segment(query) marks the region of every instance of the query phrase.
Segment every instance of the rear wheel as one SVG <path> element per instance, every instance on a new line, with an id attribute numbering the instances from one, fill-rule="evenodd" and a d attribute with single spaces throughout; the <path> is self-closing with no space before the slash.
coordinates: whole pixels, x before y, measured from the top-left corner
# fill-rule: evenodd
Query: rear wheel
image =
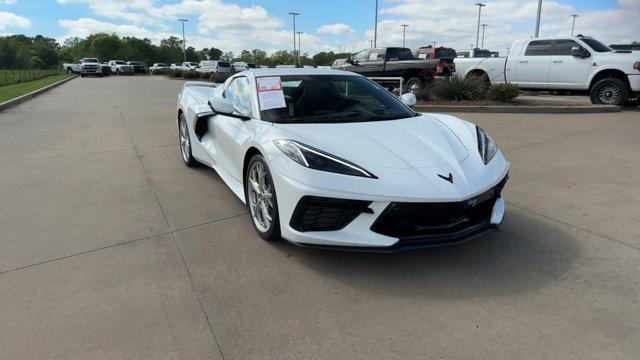
<path id="1" fill-rule="evenodd" d="M 419 94 L 420 94 L 424 86 L 424 82 L 419 78 L 417 77 L 414 77 L 410 78 L 406 81 L 405 86 L 404 92 L 408 93 L 412 93 L 417 96 Z"/>
<path id="2" fill-rule="evenodd" d="M 628 91 L 625 82 L 616 78 L 608 78 L 599 81 L 593 86 L 590 92 L 590 99 L 593 104 L 610 105 L 620 106 L 626 102 L 628 98 Z"/>
<path id="3" fill-rule="evenodd" d="M 250 159 L 245 176 L 245 195 L 250 211 L 254 227 L 262 239 L 269 241 L 280 239 L 280 229 L 276 193 L 272 177 L 270 171 L 266 162 L 262 155 L 256 154 Z"/>
<path id="4" fill-rule="evenodd" d="M 180 114 L 179 121 L 179 138 L 181 154 L 184 162 L 186 166 L 191 167 L 197 166 L 198 163 L 192 155 L 191 144 L 187 123 L 185 118 L 183 114 Z"/>

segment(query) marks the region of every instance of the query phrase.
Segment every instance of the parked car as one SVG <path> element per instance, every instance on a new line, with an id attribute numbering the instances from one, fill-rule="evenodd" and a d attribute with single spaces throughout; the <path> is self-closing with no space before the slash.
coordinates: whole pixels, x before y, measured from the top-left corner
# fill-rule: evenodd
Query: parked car
<path id="1" fill-rule="evenodd" d="M 150 71 L 165 70 L 169 68 L 169 67 L 167 64 L 163 63 L 154 63 L 149 69 Z"/>
<path id="2" fill-rule="evenodd" d="M 228 61 L 216 60 L 209 60 L 205 61 L 201 61 L 198 67 L 198 71 L 204 73 L 229 73 L 233 71 L 231 65 Z"/>
<path id="3" fill-rule="evenodd" d="M 414 51 L 414 55 L 417 59 L 434 60 L 438 60 L 436 67 L 436 76 L 449 76 L 455 74 L 455 65 L 454 60 L 457 56 L 455 49 L 444 47 L 439 47 L 435 48 L 431 46 L 421 47 Z"/>
<path id="4" fill-rule="evenodd" d="M 488 84 L 509 82 L 516 84 L 522 89 L 582 92 L 588 92 L 592 103 L 597 104 L 620 105 L 627 104 L 636 107 L 640 93 L 640 54 L 622 50 L 615 51 L 592 37 L 559 37 L 557 38 L 539 38 L 519 40 L 515 41 L 506 58 L 485 58 L 481 59 L 467 58 L 457 58 L 455 62 L 458 73 L 462 76 L 481 76 Z"/>
<path id="5" fill-rule="evenodd" d="M 365 49 L 353 55 L 346 60 L 344 64 L 335 67 L 339 69 L 355 72 L 370 77 L 401 77 L 403 80 L 405 91 L 410 91 L 416 93 L 420 92 L 426 84 L 432 82 L 437 73 L 437 67 L 440 60 L 417 59 L 413 56 L 413 52 L 409 48 L 390 47 L 384 48 Z"/>
<path id="6" fill-rule="evenodd" d="M 184 62 L 180 65 L 175 68 L 184 71 L 196 71 L 198 68 L 198 63 L 192 62 Z"/>
<path id="7" fill-rule="evenodd" d="M 185 165 L 191 167 L 200 163 L 213 168 L 234 194 L 249 207 L 250 218 L 257 233 L 265 240 L 285 239 L 301 246 L 366 251 L 389 252 L 416 248 L 459 243 L 484 233 L 498 229 L 506 212 L 501 191 L 507 180 L 510 165 L 488 134 L 476 125 L 451 116 L 418 113 L 409 108 L 417 101 L 414 94 L 405 94 L 399 99 L 363 76 L 345 71 L 296 68 L 292 69 L 255 69 L 231 76 L 223 85 L 188 81 L 179 92 L 177 106 L 177 125 L 181 154 Z"/>
<path id="8" fill-rule="evenodd" d="M 128 61 L 127 64 L 132 66 L 133 68 L 133 72 L 136 73 L 142 73 L 146 74 L 148 71 L 148 70 L 144 64 L 140 62 L 136 61 Z"/>
<path id="9" fill-rule="evenodd" d="M 104 62 L 102 63 L 101 64 L 102 74 L 106 76 L 111 74 L 111 68 L 108 63 L 109 62 Z"/>
<path id="10" fill-rule="evenodd" d="M 80 64 L 78 63 L 63 63 L 62 66 L 63 70 L 67 72 L 68 74 L 75 73 L 79 73 L 80 71 Z"/>
<path id="11" fill-rule="evenodd" d="M 126 74 L 132 75 L 134 73 L 133 66 L 132 66 L 121 60 L 110 60 L 108 63 L 111 69 L 111 72 L 117 74 L 117 75 Z"/>
<path id="12" fill-rule="evenodd" d="M 80 71 L 81 77 L 85 77 L 91 75 L 102 77 L 104 76 L 101 64 L 97 58 L 83 58 L 80 62 Z"/>
<path id="13" fill-rule="evenodd" d="M 180 67 L 180 65 L 176 63 L 171 63 L 170 68 L 171 69 L 179 69 Z"/>

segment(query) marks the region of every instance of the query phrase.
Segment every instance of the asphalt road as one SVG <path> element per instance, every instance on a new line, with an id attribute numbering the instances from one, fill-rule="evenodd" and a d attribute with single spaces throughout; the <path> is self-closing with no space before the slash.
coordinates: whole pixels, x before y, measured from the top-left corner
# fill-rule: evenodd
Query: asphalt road
<path id="1" fill-rule="evenodd" d="M 174 105 L 181 82 L 148 76 L 77 79 L 14 108 L 0 113 L 0 359 L 549 359 L 640 359 L 640 142 L 640 117 L 638 112 L 584 115 L 498 114 L 463 114 L 493 134 L 513 166 L 505 192 L 508 210 L 503 230 L 460 246 L 388 255 L 337 253 L 302 249 L 283 243 L 265 243 L 254 234 L 247 211 L 212 170 L 185 168 L 178 152 Z"/>

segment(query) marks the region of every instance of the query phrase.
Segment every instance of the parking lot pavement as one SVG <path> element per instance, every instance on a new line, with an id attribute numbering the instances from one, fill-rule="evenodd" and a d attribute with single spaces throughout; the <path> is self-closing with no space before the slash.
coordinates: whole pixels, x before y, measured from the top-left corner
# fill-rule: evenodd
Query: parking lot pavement
<path id="1" fill-rule="evenodd" d="M 265 243 L 255 234 L 244 206 L 236 199 L 212 170 L 184 168 L 178 151 L 175 123 L 175 96 L 182 82 L 154 77 L 113 77 L 77 79 L 0 115 L 0 359 L 165 359 L 429 358 L 598 358 L 637 359 L 640 355 L 640 236 L 636 227 L 640 220 L 639 120 L 636 112 L 584 115 L 496 114 L 457 114 L 488 129 L 513 165 L 505 193 L 509 208 L 503 230 L 459 246 L 389 255 L 340 253 L 302 249 L 283 242 Z"/>

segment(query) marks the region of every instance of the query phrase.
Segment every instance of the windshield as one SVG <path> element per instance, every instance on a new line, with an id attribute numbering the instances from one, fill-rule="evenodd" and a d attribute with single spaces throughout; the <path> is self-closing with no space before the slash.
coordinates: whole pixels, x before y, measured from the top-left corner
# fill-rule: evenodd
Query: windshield
<path id="1" fill-rule="evenodd" d="M 141 63 L 139 62 L 134 61 L 130 61 L 129 64 L 132 65 L 141 65 Z"/>
<path id="2" fill-rule="evenodd" d="M 356 122 L 390 120 L 419 116 L 403 104 L 393 95 L 375 83 L 361 76 L 337 75 L 290 75 L 292 76 L 280 76 L 285 100 L 285 107 L 261 111 L 261 118 L 265 121 L 280 123 L 323 123 Z"/>
<path id="3" fill-rule="evenodd" d="M 83 63 L 97 63 L 99 62 L 98 59 L 94 58 L 87 58 L 82 60 Z"/>
<path id="4" fill-rule="evenodd" d="M 220 61 L 219 63 L 218 61 L 218 66 L 221 67 L 229 67 L 231 66 L 229 62 Z"/>
<path id="5" fill-rule="evenodd" d="M 602 43 L 597 40 L 590 38 L 581 38 L 581 40 L 587 44 L 593 50 L 597 52 L 609 52 L 613 51 L 610 47 Z"/>
<path id="6" fill-rule="evenodd" d="M 115 64 L 120 65 L 127 64 L 123 61 L 114 61 Z"/>

